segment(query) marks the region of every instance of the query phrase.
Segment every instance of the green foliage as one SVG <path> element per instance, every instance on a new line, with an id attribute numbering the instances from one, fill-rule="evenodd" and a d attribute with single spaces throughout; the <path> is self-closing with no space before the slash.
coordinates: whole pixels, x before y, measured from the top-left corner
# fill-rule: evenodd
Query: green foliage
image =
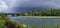
<path id="1" fill-rule="evenodd" d="M 33 25 L 32 24 L 31 28 L 37 28 L 37 26 Z"/>
<path id="2" fill-rule="evenodd" d="M 50 28 L 49 24 L 47 27 L 46 25 L 46 28 Z"/>
<path id="3" fill-rule="evenodd" d="M 36 11 L 28 12 L 20 13 L 21 16 L 26 16 L 25 14 L 27 13 L 27 16 L 56 16 L 60 16 L 60 9 L 47 9 L 45 10 L 40 10 Z"/>
<path id="4" fill-rule="evenodd" d="M 6 28 L 5 24 L 5 20 L 1 19 L 0 20 L 0 28 Z"/>
<path id="5" fill-rule="evenodd" d="M 5 25 L 5 24 L 6 21 L 4 16 L 1 12 L 0 14 L 0 28 L 7 28 Z"/>

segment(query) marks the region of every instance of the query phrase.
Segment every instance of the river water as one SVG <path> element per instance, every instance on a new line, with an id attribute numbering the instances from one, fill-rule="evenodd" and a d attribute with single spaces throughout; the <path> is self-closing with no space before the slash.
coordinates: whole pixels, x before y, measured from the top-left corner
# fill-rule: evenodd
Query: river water
<path id="1" fill-rule="evenodd" d="M 48 26 L 48 25 L 52 28 L 54 27 L 52 26 L 56 26 L 58 23 L 60 26 L 60 18 L 32 18 L 26 17 L 22 17 L 18 16 L 20 17 L 11 17 L 11 21 L 15 21 L 20 22 L 24 24 L 31 25 L 29 26 L 33 25 L 37 26 L 35 27 L 41 28 L 42 24 L 44 25 L 42 26 Z"/>

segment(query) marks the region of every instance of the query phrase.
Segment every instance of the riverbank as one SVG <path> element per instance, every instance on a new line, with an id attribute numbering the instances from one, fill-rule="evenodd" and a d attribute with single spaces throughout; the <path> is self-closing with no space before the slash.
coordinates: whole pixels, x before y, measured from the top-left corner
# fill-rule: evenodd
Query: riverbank
<path id="1" fill-rule="evenodd" d="M 18 17 L 29 18 L 60 18 L 60 16 L 20 16 Z"/>

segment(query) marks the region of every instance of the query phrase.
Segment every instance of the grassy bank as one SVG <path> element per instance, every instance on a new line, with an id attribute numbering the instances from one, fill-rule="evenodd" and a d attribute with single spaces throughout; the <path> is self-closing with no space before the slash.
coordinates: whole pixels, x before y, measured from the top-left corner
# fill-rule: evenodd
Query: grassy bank
<path id="1" fill-rule="evenodd" d="M 15 22 L 17 21 L 14 22 L 9 20 L 11 19 L 7 17 L 6 18 L 4 14 L 0 13 L 0 28 L 30 28 L 35 27 L 33 26 L 30 27 L 29 25 L 25 25 L 20 23 Z"/>

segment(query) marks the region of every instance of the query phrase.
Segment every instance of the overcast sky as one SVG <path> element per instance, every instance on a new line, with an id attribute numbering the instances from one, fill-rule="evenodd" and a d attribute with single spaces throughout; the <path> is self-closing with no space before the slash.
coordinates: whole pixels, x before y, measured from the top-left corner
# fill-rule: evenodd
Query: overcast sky
<path id="1" fill-rule="evenodd" d="M 29 7 L 40 7 L 40 6 L 44 8 L 44 7 L 53 8 L 60 8 L 60 0 L 0 0 L 0 13 L 1 11 L 4 12 L 14 12 L 22 9 L 14 9 L 16 8 Z"/>

